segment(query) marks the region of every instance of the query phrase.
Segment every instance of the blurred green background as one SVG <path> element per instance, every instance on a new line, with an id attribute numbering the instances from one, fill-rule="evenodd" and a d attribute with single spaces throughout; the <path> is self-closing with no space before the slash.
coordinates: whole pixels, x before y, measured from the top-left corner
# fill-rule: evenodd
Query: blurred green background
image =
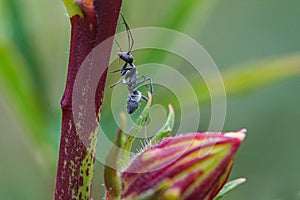
<path id="1" fill-rule="evenodd" d="M 246 127 L 248 131 L 247 138 L 238 153 L 230 179 L 246 176 L 247 182 L 223 199 L 250 200 L 293 200 L 300 199 L 300 150 L 299 146 L 300 136 L 300 22 L 300 0 L 281 0 L 229 0 L 225 1 L 215 0 L 170 0 L 160 1 L 132 0 L 123 2 L 122 11 L 132 28 L 151 26 L 170 28 L 189 35 L 204 46 L 216 63 L 223 76 L 227 93 L 227 114 L 224 130 L 231 131 Z M 68 56 L 70 24 L 62 2 L 46 0 L 0 0 L 0 125 L 1 129 L 0 140 L 0 199 L 53 199 L 60 131 L 61 115 L 59 102 L 64 89 Z M 149 62 L 166 63 L 181 71 L 185 63 L 174 56 L 157 51 L 134 52 L 137 65 Z M 199 96 L 199 104 L 201 108 L 201 120 L 199 130 L 204 131 L 210 118 L 210 103 L 204 96 L 208 94 L 204 87 Z M 101 199 L 101 164 L 97 162 L 93 190 L 94 199 Z M 117 128 L 109 119 L 108 104 L 104 103 L 103 124 L 112 131 Z M 194 76 L 187 66 L 183 73 L 195 88 L 201 81 L 201 77 Z M 156 103 L 169 104 L 169 98 L 158 98 Z M 164 90 L 159 88 L 156 92 L 161 97 L 165 97 Z M 176 113 L 181 112 L 174 101 Z M 188 113 L 193 110 L 183 110 Z M 121 25 L 117 30 L 122 31 Z M 165 38 L 165 42 L 172 42 Z"/>

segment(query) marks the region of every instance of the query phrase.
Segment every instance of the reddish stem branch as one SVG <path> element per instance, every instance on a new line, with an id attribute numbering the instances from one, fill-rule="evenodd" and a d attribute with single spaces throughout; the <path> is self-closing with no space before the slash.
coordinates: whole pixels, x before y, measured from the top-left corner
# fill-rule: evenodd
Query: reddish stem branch
<path id="1" fill-rule="evenodd" d="M 97 130 L 99 123 L 99 113 L 101 108 L 106 77 L 106 73 L 113 41 L 113 38 L 108 39 L 103 46 L 94 52 L 96 46 L 115 34 L 116 27 L 122 0 L 95 0 L 94 2 L 86 0 L 82 0 L 79 5 L 83 12 L 84 16 L 75 15 L 71 17 L 71 41 L 67 80 L 64 94 L 61 102 L 62 112 L 62 128 L 59 157 L 56 181 L 55 199 L 89 199 L 91 190 L 91 181 L 93 173 L 95 147 L 97 139 Z"/>

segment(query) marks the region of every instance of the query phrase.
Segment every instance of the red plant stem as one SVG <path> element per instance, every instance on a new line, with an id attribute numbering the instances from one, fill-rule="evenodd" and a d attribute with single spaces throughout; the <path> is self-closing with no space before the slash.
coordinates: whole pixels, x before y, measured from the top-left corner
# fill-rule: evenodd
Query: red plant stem
<path id="1" fill-rule="evenodd" d="M 70 53 L 67 78 L 65 90 L 61 101 L 62 113 L 62 125 L 59 156 L 56 181 L 55 200 L 62 199 L 62 200 L 73 199 L 89 199 L 91 191 L 91 183 L 95 158 L 94 156 L 98 130 L 100 113 L 103 97 L 103 93 L 105 85 L 107 68 L 109 62 L 110 54 L 113 42 L 112 38 L 108 39 L 96 53 L 92 51 L 95 47 L 108 38 L 114 35 L 122 2 L 122 0 L 94 0 L 93 2 L 88 0 L 82 0 L 79 5 L 84 14 L 83 17 L 77 15 L 71 16 L 71 38 Z"/>

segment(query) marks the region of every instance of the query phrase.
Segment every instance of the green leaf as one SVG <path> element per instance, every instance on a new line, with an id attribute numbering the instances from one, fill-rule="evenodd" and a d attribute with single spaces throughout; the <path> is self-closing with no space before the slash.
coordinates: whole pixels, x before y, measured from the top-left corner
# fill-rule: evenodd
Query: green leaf
<path id="1" fill-rule="evenodd" d="M 271 59 L 266 59 L 249 63 L 244 64 L 234 67 L 229 70 L 222 73 L 222 78 L 225 86 L 226 92 L 226 97 L 235 97 L 247 94 L 261 89 L 284 80 L 288 79 L 293 77 L 300 76 L 300 54 L 291 54 L 293 55 L 288 55 Z M 199 85 L 199 78 L 191 76 L 192 81 L 191 84 L 196 87 L 197 85 L 197 90 L 196 94 L 199 101 L 199 103 L 210 103 L 211 97 L 207 87 L 204 83 Z M 211 79 L 211 83 L 210 87 L 214 92 L 214 96 L 218 99 L 218 96 L 224 94 L 219 89 L 217 85 L 213 85 L 214 79 L 218 79 L 221 77 L 216 77 Z M 180 94 L 183 96 L 190 96 L 187 90 L 179 85 L 175 85 L 180 89 Z M 165 99 L 158 99 L 164 103 L 165 103 Z M 187 107 L 191 103 L 187 100 Z"/>
<path id="2" fill-rule="evenodd" d="M 214 199 L 214 200 L 218 200 L 219 199 L 229 192 L 236 188 L 238 186 L 245 182 L 247 180 L 244 178 L 238 178 L 240 179 L 236 179 L 232 181 L 231 181 L 224 185 L 224 186 L 218 194 Z"/>
<path id="3" fill-rule="evenodd" d="M 129 134 L 124 144 L 123 149 L 124 150 L 122 155 L 121 158 L 124 161 L 124 165 L 126 165 L 129 163 L 130 159 L 130 153 L 132 146 L 137 134 L 139 133 L 143 126 L 148 116 L 152 100 L 152 97 L 150 93 L 148 91 L 148 100 L 143 110 L 137 119 L 132 131 Z"/>
<path id="4" fill-rule="evenodd" d="M 254 91 L 262 88 L 274 83 L 291 77 L 300 75 L 300 55 L 289 55 L 277 58 L 264 60 L 253 63 L 246 64 L 239 67 L 234 68 L 227 72 L 225 72 L 223 76 L 227 93 L 227 94 L 232 95 Z"/>
<path id="5" fill-rule="evenodd" d="M 106 190 L 108 196 L 113 199 L 120 199 L 121 193 L 122 192 L 121 185 L 121 180 L 120 176 L 118 172 L 120 161 L 120 148 L 121 150 L 124 144 L 124 132 L 123 132 L 126 122 L 126 117 L 124 113 L 121 113 L 122 122 L 121 126 L 118 131 L 117 135 L 115 139 L 114 144 L 110 150 L 108 154 L 106 159 L 106 163 L 108 163 L 111 165 L 105 165 L 104 170 L 104 178 Z"/>
<path id="6" fill-rule="evenodd" d="M 178 1 L 170 6 L 167 4 L 163 4 L 159 6 L 166 12 L 162 13 L 160 19 L 159 17 L 160 26 L 173 30 L 181 31 L 185 33 L 189 30 L 193 30 L 190 32 L 199 32 L 203 31 L 203 28 L 207 22 L 211 13 L 215 10 L 217 3 L 218 5 L 219 0 L 189 0 L 185 1 Z M 170 56 L 166 54 L 159 51 L 154 51 L 144 56 L 139 56 L 139 60 L 144 60 L 145 62 L 149 61 L 153 62 L 154 59 L 160 63 L 164 63 L 161 61 L 165 61 L 170 64 L 172 62 L 173 56 L 170 61 Z M 155 41 L 159 41 L 164 44 L 163 46 L 167 47 L 173 44 L 173 40 L 171 36 L 167 39 L 159 35 L 159 36 L 152 39 Z M 195 29 L 195 23 L 197 23 L 197 29 Z M 194 24 L 190 22 L 192 21 L 196 21 Z M 137 18 L 140 16 L 135 16 L 133 17 Z M 151 6 L 151 3 L 148 5 Z M 131 8 L 127 10 L 129 11 Z"/>
<path id="7" fill-rule="evenodd" d="M 205 0 L 189 0 L 185 1 L 179 2 L 177 4 L 173 4 L 173 6 L 169 7 L 170 11 L 165 13 L 166 14 L 164 19 L 164 24 L 168 25 L 168 28 L 175 29 L 182 26 L 187 22 L 189 18 L 187 16 L 193 13 L 194 9 L 205 2 Z"/>
<path id="8" fill-rule="evenodd" d="M 165 124 L 151 140 L 150 144 L 153 145 L 157 144 L 160 141 L 164 138 L 170 136 L 172 130 L 174 126 L 175 119 L 175 115 L 174 110 L 171 104 L 169 104 L 169 112 L 166 123 Z"/>
<path id="9" fill-rule="evenodd" d="M 7 102 L 9 107 L 18 112 L 15 115 L 17 123 L 23 128 L 24 132 L 28 133 L 35 145 L 39 147 L 41 150 L 52 151 L 49 148 L 49 138 L 46 133 L 45 127 L 47 127 L 47 122 L 44 111 L 40 103 L 35 94 L 34 84 L 32 80 L 25 61 L 23 58 L 15 48 L 13 44 L 9 43 L 0 43 L 0 67 L 0 77 L 0 87 L 1 94 Z"/>
<path id="10" fill-rule="evenodd" d="M 77 4 L 76 6 L 76 1 L 72 0 L 62 0 L 66 8 L 70 18 L 76 15 L 78 15 L 82 17 L 83 17 L 83 14 L 81 10 Z"/>
<path id="11" fill-rule="evenodd" d="M 296 76 L 300 76 L 300 54 L 296 55 L 289 55 L 277 58 L 272 59 L 268 59 L 246 64 L 236 67 L 232 68 L 232 70 L 223 73 L 223 79 L 225 84 L 226 92 L 227 96 L 235 96 L 243 94 L 248 94 L 251 92 L 256 91 L 277 82 Z"/>

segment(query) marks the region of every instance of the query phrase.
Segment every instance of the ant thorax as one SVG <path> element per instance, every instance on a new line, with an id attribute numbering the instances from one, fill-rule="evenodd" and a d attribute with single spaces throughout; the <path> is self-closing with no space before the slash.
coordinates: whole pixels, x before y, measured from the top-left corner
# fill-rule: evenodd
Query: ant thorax
<path id="1" fill-rule="evenodd" d="M 126 62 L 127 63 L 132 64 L 134 59 L 134 58 L 130 52 L 118 52 L 118 54 L 119 58 Z"/>

